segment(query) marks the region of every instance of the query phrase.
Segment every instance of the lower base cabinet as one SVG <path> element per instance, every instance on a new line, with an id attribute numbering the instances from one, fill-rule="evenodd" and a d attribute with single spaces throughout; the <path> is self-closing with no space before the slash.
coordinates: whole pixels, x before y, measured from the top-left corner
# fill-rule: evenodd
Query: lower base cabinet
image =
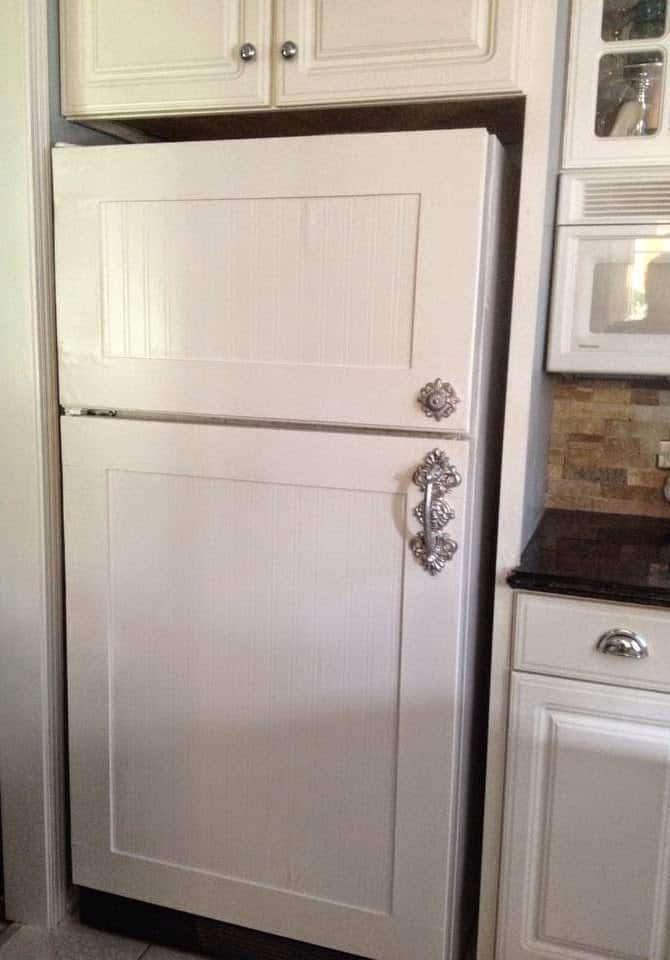
<path id="1" fill-rule="evenodd" d="M 670 696 L 595 683 L 515 673 L 512 682 L 511 715 L 498 945 L 498 960 L 539 960 L 543 958 L 603 958 L 658 960 L 668 956 L 670 853 Z"/>

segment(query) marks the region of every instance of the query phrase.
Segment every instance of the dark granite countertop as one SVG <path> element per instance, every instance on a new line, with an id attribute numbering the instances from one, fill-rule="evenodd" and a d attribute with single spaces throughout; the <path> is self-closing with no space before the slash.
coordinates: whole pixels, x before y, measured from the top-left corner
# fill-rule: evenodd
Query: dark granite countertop
<path id="1" fill-rule="evenodd" d="M 508 576 L 508 584 L 518 589 L 643 604 L 670 606 L 670 520 L 610 514 L 548 509 L 523 554 L 521 564 Z"/>

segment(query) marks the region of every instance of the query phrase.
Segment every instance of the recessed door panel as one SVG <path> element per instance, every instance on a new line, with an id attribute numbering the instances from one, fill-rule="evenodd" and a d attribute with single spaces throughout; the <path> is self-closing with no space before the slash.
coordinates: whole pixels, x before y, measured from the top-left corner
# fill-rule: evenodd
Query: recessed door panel
<path id="1" fill-rule="evenodd" d="M 445 530 L 460 548 L 435 577 L 416 560 L 410 542 L 421 525 L 412 512 L 423 497 L 412 477 L 430 449 L 425 439 L 66 417 L 63 423 L 73 867 L 75 882 L 371 957 L 437 960 L 442 956 L 455 797 L 452 773 L 457 742 L 461 576 L 466 550 L 467 443 L 439 442 L 464 480 L 444 495 L 454 515 Z"/>
<path id="2" fill-rule="evenodd" d="M 64 405 L 252 418 L 400 427 L 406 429 L 468 430 L 470 423 L 482 297 L 492 141 L 482 130 L 207 143 L 161 144 L 114 148 L 59 149 L 54 154 L 58 323 L 61 399 Z M 451 414 L 436 421 L 419 402 L 422 387 L 438 378 L 450 384 L 456 397 Z"/>
<path id="3" fill-rule="evenodd" d="M 163 360 L 282 364 L 340 367 L 410 369 L 420 196 L 416 195 L 284 198 L 106 203 L 102 209 L 103 279 L 103 357 Z"/>

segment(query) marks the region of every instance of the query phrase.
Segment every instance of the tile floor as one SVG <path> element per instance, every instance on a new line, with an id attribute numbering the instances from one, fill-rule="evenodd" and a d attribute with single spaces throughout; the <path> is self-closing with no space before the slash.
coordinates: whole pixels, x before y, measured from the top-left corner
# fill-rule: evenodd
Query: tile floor
<path id="1" fill-rule="evenodd" d="M 83 926 L 73 919 L 67 919 L 56 930 L 49 933 L 26 926 L 13 926 L 0 934 L 0 960 L 140 960 L 203 960 L 189 954 L 114 935 Z"/>

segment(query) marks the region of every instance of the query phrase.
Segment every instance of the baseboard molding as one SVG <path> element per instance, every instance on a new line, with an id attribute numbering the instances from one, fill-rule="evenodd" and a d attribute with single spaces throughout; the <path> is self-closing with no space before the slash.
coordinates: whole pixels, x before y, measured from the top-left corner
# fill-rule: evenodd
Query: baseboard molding
<path id="1" fill-rule="evenodd" d="M 81 887 L 79 891 L 79 914 L 81 922 L 92 927 L 161 945 L 224 960 L 362 960 L 352 955 L 229 924 L 147 903 Z"/>

